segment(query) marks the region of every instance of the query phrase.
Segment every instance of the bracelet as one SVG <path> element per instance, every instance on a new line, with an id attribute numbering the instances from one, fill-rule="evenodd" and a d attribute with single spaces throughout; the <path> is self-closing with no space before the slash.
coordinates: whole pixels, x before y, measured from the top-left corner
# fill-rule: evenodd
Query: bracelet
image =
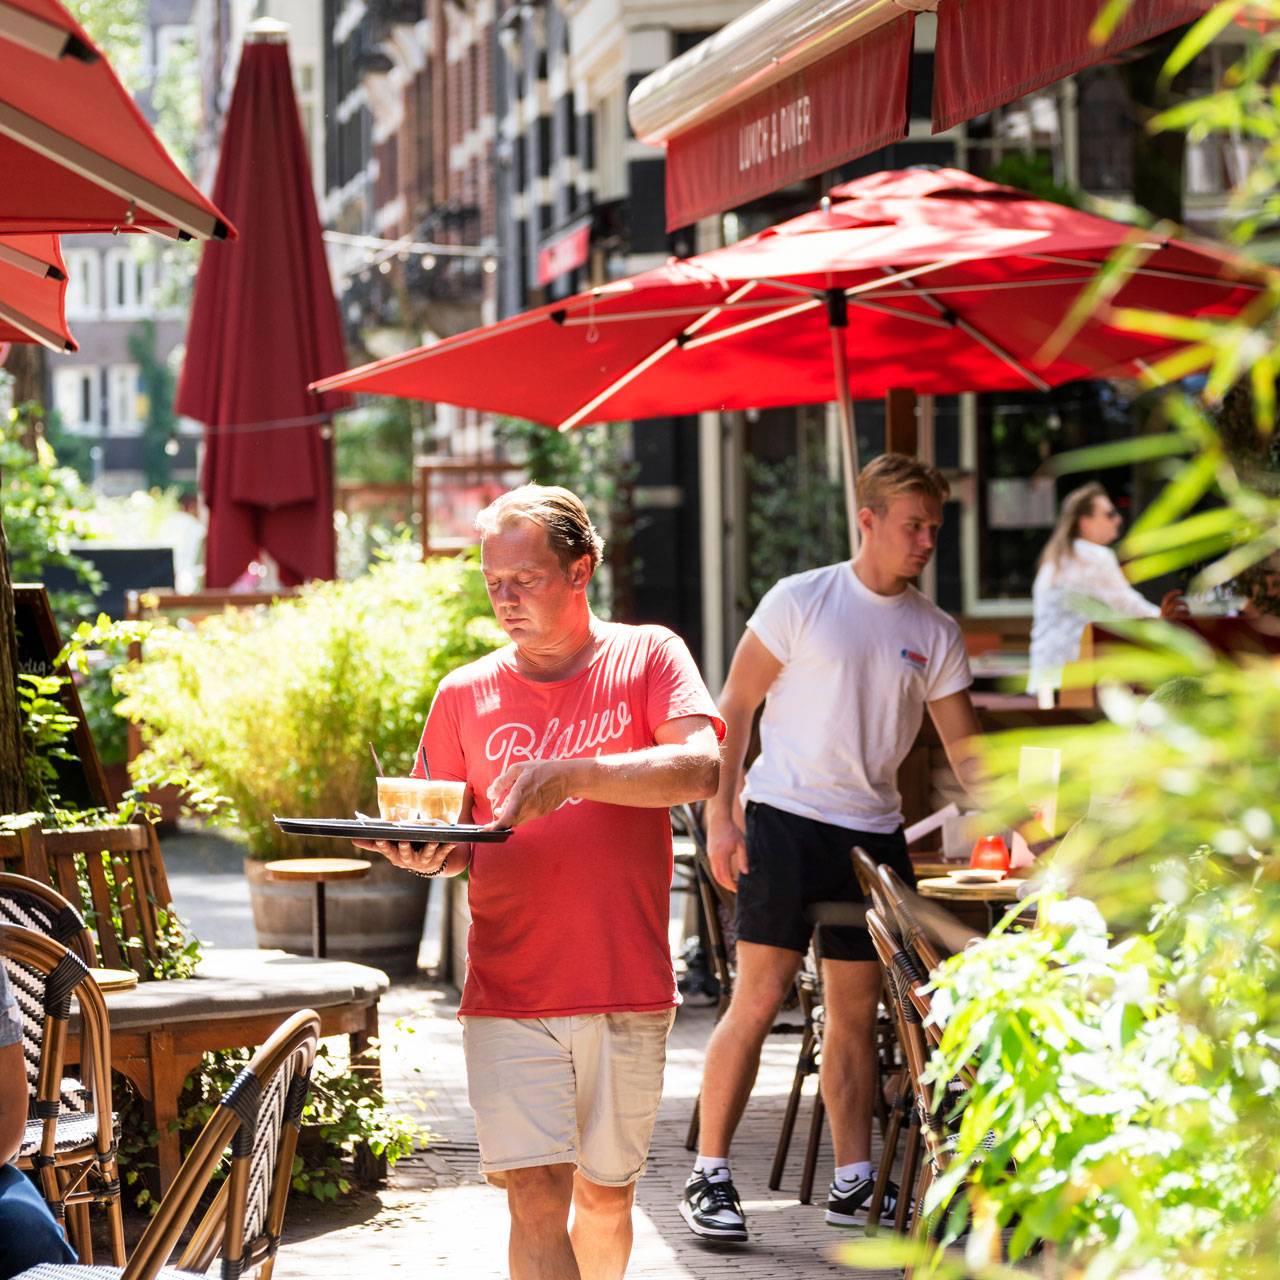
<path id="1" fill-rule="evenodd" d="M 439 875 L 447 868 L 450 854 L 446 854 L 440 866 L 433 870 L 429 871 L 419 870 L 415 868 L 409 868 L 416 875 L 425 878 L 433 878 Z"/>

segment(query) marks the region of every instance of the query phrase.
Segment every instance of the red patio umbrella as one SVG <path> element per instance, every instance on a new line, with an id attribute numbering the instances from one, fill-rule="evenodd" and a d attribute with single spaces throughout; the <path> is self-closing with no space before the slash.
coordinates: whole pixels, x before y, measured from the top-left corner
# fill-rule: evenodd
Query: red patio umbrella
<path id="1" fill-rule="evenodd" d="M 207 425 L 201 485 L 209 513 L 205 579 L 210 587 L 229 587 L 262 549 L 273 555 L 286 585 L 334 575 L 332 448 L 328 416 L 352 402 L 347 393 L 312 394 L 307 383 L 345 364 L 341 324 L 331 286 L 282 27 L 264 20 L 254 24 L 242 54 L 226 122 L 213 199 L 233 216 L 242 234 L 238 245 L 207 245 L 199 269 L 176 408 Z"/>
<path id="2" fill-rule="evenodd" d="M 1127 376 L 1180 343 L 1119 329 L 1105 313 L 1092 317 L 1052 359 L 1039 354 L 1078 295 L 1134 229 L 951 169 L 884 172 L 835 188 L 823 207 L 723 249 L 686 259 L 323 381 L 320 389 L 362 390 L 448 402 L 527 417 L 564 430 L 585 422 L 834 401 L 841 403 L 850 517 L 856 462 L 851 401 L 904 387 L 931 394 L 1026 388 L 1039 390 L 1081 378 Z M 1264 288 L 1265 271 L 1217 251 L 1177 240 L 1148 244 L 1146 258 L 1113 301 L 1118 305 L 1169 310 L 1185 315 L 1232 315 Z"/>
<path id="3" fill-rule="evenodd" d="M 38 343 L 57 353 L 78 350 L 65 322 L 65 297 L 67 278 L 57 236 L 49 234 L 0 235 L 0 342 Z"/>
<path id="4" fill-rule="evenodd" d="M 0 232 L 150 230 L 174 237 L 223 238 L 235 233 L 225 218 L 177 168 L 99 50 L 58 0 L 0 0 L 0 175 Z"/>

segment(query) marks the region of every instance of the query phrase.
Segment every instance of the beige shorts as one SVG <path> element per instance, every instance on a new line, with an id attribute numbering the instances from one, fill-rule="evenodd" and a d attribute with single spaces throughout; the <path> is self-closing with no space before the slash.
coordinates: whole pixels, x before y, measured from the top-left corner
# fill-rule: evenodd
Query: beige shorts
<path id="1" fill-rule="evenodd" d="M 470 1102 L 476 1116 L 482 1171 L 491 1182 L 503 1186 L 502 1171 L 562 1163 L 574 1163 L 583 1176 L 602 1186 L 626 1186 L 642 1176 L 662 1091 L 667 1038 L 676 1013 L 672 1010 L 527 1019 L 466 1016 L 462 1020 Z"/>

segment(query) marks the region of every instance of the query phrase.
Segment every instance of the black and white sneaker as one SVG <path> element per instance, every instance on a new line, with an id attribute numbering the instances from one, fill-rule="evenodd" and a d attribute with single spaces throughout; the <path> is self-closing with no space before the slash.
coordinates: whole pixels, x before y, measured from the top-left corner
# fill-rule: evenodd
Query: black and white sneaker
<path id="1" fill-rule="evenodd" d="M 873 1194 L 875 1182 L 874 1178 L 862 1178 L 847 1188 L 834 1181 L 830 1185 L 825 1218 L 828 1224 L 844 1227 L 865 1225 L 868 1216 L 867 1211 Z M 882 1223 L 892 1218 L 897 1206 L 898 1187 L 890 1180 L 886 1186 L 880 1217 Z"/>
<path id="2" fill-rule="evenodd" d="M 736 1243 L 746 1242 L 748 1238 L 743 1210 L 737 1193 L 730 1178 L 728 1168 L 712 1170 L 710 1176 L 696 1170 L 692 1172 L 686 1182 L 679 1208 L 682 1216 L 693 1233 L 705 1239 Z"/>

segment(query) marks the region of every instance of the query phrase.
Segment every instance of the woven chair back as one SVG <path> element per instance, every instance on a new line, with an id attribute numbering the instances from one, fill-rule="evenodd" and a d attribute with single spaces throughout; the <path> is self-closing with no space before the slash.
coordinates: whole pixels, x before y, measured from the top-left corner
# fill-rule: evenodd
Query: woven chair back
<path id="1" fill-rule="evenodd" d="M 204 1275 L 220 1256 L 222 1280 L 234 1280 L 257 1268 L 261 1280 L 270 1280 L 284 1216 L 298 1134 L 319 1040 L 319 1016 L 309 1009 L 290 1016 L 256 1052 L 225 1093 L 194 1144 L 137 1247 L 121 1280 L 153 1280 L 166 1264 L 204 1191 L 230 1146 L 230 1169 L 214 1200 L 195 1229 L 175 1266 Z"/>
<path id="2" fill-rule="evenodd" d="M 889 917 L 892 913 L 878 874 L 879 865 L 860 847 L 854 846 L 851 856 L 855 875 L 864 899 L 868 905 L 880 912 L 882 918 Z"/>
<path id="3" fill-rule="evenodd" d="M 29 1120 L 19 1158 L 36 1172 L 44 1195 L 56 1217 L 62 1214 L 63 1190 L 54 1169 L 82 1157 L 96 1159 L 117 1195 L 110 1081 L 109 1034 L 105 1004 L 83 961 L 59 942 L 38 932 L 13 925 L 0 925 L 0 958 L 20 1012 L 29 1100 Z M 72 1000 L 77 1002 L 80 1014 L 80 1063 L 82 1075 L 91 1087 L 92 1112 L 67 1107 L 62 1091 Z"/>
<path id="4" fill-rule="evenodd" d="M 55 889 L 29 877 L 11 873 L 0 873 L 0 923 L 16 925 L 50 937 L 70 950 L 89 967 L 96 965 L 96 951 L 93 938 L 81 914 L 71 902 Z"/>
<path id="5" fill-rule="evenodd" d="M 964 924 L 944 908 L 919 896 L 891 867 L 882 865 L 877 868 L 877 875 L 890 911 L 896 922 L 908 950 L 915 953 L 929 972 L 935 969 L 948 957 L 961 951 L 971 941 L 982 936 Z"/>

